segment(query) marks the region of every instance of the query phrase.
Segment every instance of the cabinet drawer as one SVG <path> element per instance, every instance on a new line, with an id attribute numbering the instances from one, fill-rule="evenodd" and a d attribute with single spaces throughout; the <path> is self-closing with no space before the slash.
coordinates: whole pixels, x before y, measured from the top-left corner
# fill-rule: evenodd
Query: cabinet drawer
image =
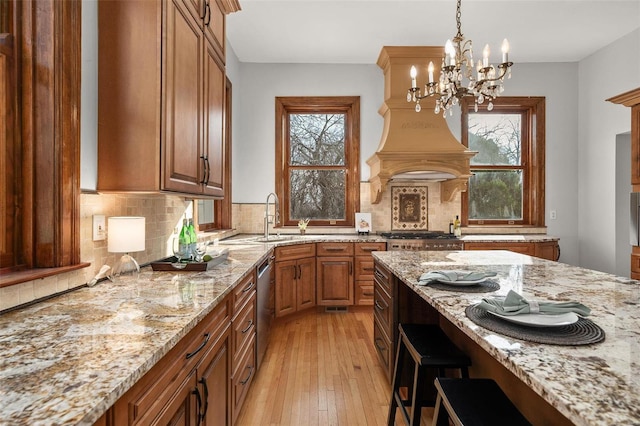
<path id="1" fill-rule="evenodd" d="M 240 354 L 255 333 L 256 329 L 256 300 L 255 297 L 247 302 L 232 322 L 232 353 L 235 360 Z"/>
<path id="2" fill-rule="evenodd" d="M 276 247 L 275 250 L 276 261 L 293 260 L 299 259 L 307 257 L 312 257 L 316 256 L 316 245 L 312 243 L 313 244 L 298 244 L 287 246 Z"/>
<path id="3" fill-rule="evenodd" d="M 391 328 L 392 328 L 393 320 L 392 304 L 390 296 L 377 286 L 374 286 L 374 316 L 376 319 L 384 329 L 387 335 L 393 335 Z"/>
<path id="4" fill-rule="evenodd" d="M 233 314 L 234 318 L 238 313 L 238 312 L 248 299 L 255 296 L 256 292 L 256 282 L 255 273 L 252 273 L 247 276 L 239 283 L 234 288 L 232 293 L 233 295 Z"/>
<path id="5" fill-rule="evenodd" d="M 379 264 L 374 264 L 374 276 L 375 282 L 383 288 L 388 294 L 392 294 L 391 281 L 391 274 L 383 267 Z"/>
<path id="6" fill-rule="evenodd" d="M 371 252 L 376 251 L 386 251 L 386 243 L 382 242 L 364 242 L 360 243 L 355 243 L 354 252 L 355 256 L 370 256 Z"/>
<path id="7" fill-rule="evenodd" d="M 353 247 L 353 243 L 337 242 L 324 242 L 320 243 L 317 243 L 317 256 L 352 256 L 354 251 Z"/>
<path id="8" fill-rule="evenodd" d="M 374 346 L 380 360 L 388 378 L 391 382 L 392 375 L 392 371 L 394 364 L 394 360 L 393 347 L 388 336 L 385 334 L 377 320 L 374 320 Z"/>
<path id="9" fill-rule="evenodd" d="M 373 280 L 362 280 L 356 281 L 355 292 L 355 305 L 373 305 L 374 299 L 374 291 Z"/>
<path id="10" fill-rule="evenodd" d="M 232 377 L 232 388 L 231 392 L 232 412 L 232 424 L 235 424 L 239 413 L 241 409 L 247 393 L 253 381 L 256 371 L 256 360 L 255 339 L 252 340 L 246 350 L 243 354 L 235 373 Z"/>
<path id="11" fill-rule="evenodd" d="M 366 280 L 368 279 L 373 280 L 374 274 L 374 262 L 372 257 L 368 256 L 357 256 L 355 259 L 355 280 Z"/>

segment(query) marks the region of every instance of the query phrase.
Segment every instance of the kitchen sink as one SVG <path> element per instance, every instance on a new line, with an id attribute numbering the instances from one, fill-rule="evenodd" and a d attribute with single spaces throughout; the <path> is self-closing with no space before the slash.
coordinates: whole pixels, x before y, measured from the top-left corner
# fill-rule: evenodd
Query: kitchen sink
<path id="1" fill-rule="evenodd" d="M 289 235 L 270 235 L 267 240 L 264 236 L 254 237 L 232 238 L 225 240 L 220 241 L 220 244 L 242 245 L 253 244 L 257 244 L 287 241 L 301 238 L 301 236 Z"/>

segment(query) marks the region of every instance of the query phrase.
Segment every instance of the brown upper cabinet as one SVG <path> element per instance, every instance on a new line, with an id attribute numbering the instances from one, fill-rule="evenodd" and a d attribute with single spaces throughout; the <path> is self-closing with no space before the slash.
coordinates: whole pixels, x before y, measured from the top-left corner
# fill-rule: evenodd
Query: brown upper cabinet
<path id="1" fill-rule="evenodd" d="M 608 99 L 606 100 L 614 103 L 623 105 L 631 108 L 631 182 L 634 192 L 640 192 L 640 88 L 637 88 Z"/>
<path id="2" fill-rule="evenodd" d="M 213 0 L 165 0 L 157 2 L 99 2 L 98 151 L 98 190 L 108 192 L 148 192 L 167 191 L 181 194 L 217 198 L 223 198 L 225 113 L 224 25 L 226 12 L 221 3 Z"/>

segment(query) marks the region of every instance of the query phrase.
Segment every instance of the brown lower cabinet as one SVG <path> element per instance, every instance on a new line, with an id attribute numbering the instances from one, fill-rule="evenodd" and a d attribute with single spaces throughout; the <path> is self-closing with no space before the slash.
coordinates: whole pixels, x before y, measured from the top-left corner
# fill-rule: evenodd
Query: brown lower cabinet
<path id="1" fill-rule="evenodd" d="M 560 249 L 558 241 L 543 241 L 539 242 L 527 241 L 522 241 L 512 242 L 508 241 L 492 242 L 464 242 L 464 250 L 506 250 L 554 261 L 558 260 L 560 256 Z"/>
<path id="2" fill-rule="evenodd" d="M 227 297 L 126 393 L 118 400 L 107 415 L 107 424 L 116 425 L 196 425 L 230 425 L 229 382 L 231 363 L 230 349 L 231 345 L 231 298 Z"/>
<path id="3" fill-rule="evenodd" d="M 325 242 L 317 244 L 316 274 L 317 304 L 323 306 L 348 306 L 354 304 L 354 257 L 353 259 L 354 244 L 349 242 Z"/>
<path id="4" fill-rule="evenodd" d="M 203 426 L 222 425 L 226 426 L 235 423 L 256 372 L 256 273 L 252 272 L 244 278 L 224 300 L 219 304 L 124 395 L 95 424 L 101 426 L 144 425 L 194 425 Z"/>
<path id="5" fill-rule="evenodd" d="M 312 307 L 316 306 L 316 244 L 297 244 L 295 245 L 276 247 L 275 252 L 275 316 L 279 317 Z"/>

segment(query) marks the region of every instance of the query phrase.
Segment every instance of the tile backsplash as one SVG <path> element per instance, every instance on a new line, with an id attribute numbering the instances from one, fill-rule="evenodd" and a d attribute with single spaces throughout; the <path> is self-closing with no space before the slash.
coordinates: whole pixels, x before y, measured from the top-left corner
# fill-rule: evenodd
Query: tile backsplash
<path id="1" fill-rule="evenodd" d="M 4 310 L 81 286 L 90 281 L 104 264 L 114 265 L 117 254 L 107 253 L 107 240 L 93 241 L 93 215 L 116 216 L 144 216 L 146 220 L 146 250 L 133 255 L 141 265 L 170 255 L 170 242 L 176 228 L 181 225 L 182 218 L 191 205 L 191 201 L 183 197 L 161 194 L 105 194 L 83 193 L 80 198 L 80 211 L 81 261 L 91 263 L 89 267 L 79 270 L 0 288 L 0 311 Z M 452 202 L 440 203 L 440 184 L 432 182 L 403 182 L 402 186 L 420 185 L 428 187 L 428 212 L 429 230 L 447 231 L 450 219 L 460 212 L 460 195 L 456 196 Z M 361 212 L 370 212 L 372 216 L 372 226 L 373 232 L 389 231 L 391 227 L 391 191 L 390 186 L 383 195 L 380 203 L 372 205 L 370 201 L 369 182 L 361 182 Z M 258 234 L 263 233 L 264 203 L 240 204 L 232 205 L 233 225 L 236 232 Z M 339 229 L 327 228 L 308 228 L 307 233 L 354 233 L 353 227 Z M 280 232 L 298 232 L 297 227 L 291 227 Z"/>

